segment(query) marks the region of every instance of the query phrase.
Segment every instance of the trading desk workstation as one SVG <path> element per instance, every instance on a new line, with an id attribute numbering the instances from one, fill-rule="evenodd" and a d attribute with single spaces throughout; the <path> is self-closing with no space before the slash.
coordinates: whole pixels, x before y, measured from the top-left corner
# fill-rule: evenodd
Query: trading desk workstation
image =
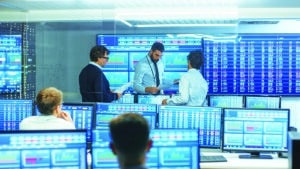
<path id="1" fill-rule="evenodd" d="M 290 131 L 290 109 L 277 107 L 280 102 L 280 98 L 271 97 L 267 100 L 266 96 L 260 104 L 258 99 L 231 96 L 227 98 L 225 103 L 223 96 L 221 99 L 214 96 L 208 99 L 208 107 L 171 106 L 154 104 L 151 102 L 143 103 L 63 103 L 62 109 L 71 114 L 78 131 L 62 131 L 59 137 L 51 131 L 44 132 L 40 131 L 22 132 L 18 131 L 18 124 L 25 117 L 39 114 L 32 100 L 11 100 L 1 101 L 0 110 L 4 118 L 0 123 L 1 132 L 0 151 L 0 168 L 6 167 L 40 167 L 44 166 L 61 167 L 84 167 L 96 169 L 109 168 L 117 168 L 118 164 L 115 157 L 108 146 L 109 140 L 108 124 L 111 119 L 119 114 L 130 111 L 141 114 L 148 120 L 151 131 L 150 137 L 154 142 L 153 147 L 147 156 L 147 167 L 152 168 L 172 168 L 176 167 L 185 168 L 218 169 L 222 168 L 239 169 L 287 169 L 297 160 L 292 160 L 298 153 L 293 149 L 297 148 L 298 135 L 290 133 L 298 133 Z M 166 96 L 156 96 L 159 100 Z M 57 147 L 52 145 L 62 141 Z M 39 147 L 42 149 L 37 151 L 35 147 Z M 250 103 L 244 104 L 247 99 Z M 30 154 L 31 150 L 37 153 Z M 145 95 L 141 99 L 145 101 Z M 152 102 L 157 103 L 154 98 Z M 11 111 L 16 112 L 12 115 Z M 83 158 L 87 160 L 78 160 Z M 68 154 L 61 153 L 68 152 Z"/>

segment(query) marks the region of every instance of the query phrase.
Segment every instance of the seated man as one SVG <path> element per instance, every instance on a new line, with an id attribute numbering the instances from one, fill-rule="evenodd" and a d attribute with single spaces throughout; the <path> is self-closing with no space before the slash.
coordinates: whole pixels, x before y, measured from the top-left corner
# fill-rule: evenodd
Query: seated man
<path id="1" fill-rule="evenodd" d="M 20 130 L 32 130 L 63 129 L 75 129 L 75 125 L 74 125 L 73 121 L 68 113 L 61 111 L 61 107 L 63 95 L 61 91 L 53 87 L 50 87 L 43 89 L 37 94 L 36 101 L 37 107 L 41 115 L 28 117 L 22 120 L 20 124 Z"/>
<path id="2" fill-rule="evenodd" d="M 109 125 L 111 140 L 110 147 L 112 151 L 117 157 L 120 169 L 146 169 L 145 164 L 146 157 L 146 153 L 149 151 L 152 146 L 152 140 L 149 139 L 149 135 L 150 131 L 149 126 L 147 121 L 144 117 L 139 114 L 133 113 L 126 113 L 118 116 L 110 121 Z"/>

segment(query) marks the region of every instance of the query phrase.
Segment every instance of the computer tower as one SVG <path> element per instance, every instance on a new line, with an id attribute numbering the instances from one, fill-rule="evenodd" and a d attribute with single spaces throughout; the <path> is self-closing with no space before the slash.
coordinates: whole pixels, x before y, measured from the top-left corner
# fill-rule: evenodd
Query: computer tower
<path id="1" fill-rule="evenodd" d="M 295 131 L 290 131 L 289 134 L 289 140 L 288 157 L 289 169 L 299 169 L 300 167 L 300 163 L 299 159 L 300 153 L 300 133 Z"/>

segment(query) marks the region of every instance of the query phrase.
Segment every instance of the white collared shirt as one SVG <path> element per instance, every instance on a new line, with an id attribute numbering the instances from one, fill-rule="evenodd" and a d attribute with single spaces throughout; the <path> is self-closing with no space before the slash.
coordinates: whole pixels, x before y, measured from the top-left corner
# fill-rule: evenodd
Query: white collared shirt
<path id="1" fill-rule="evenodd" d="M 179 82 L 179 94 L 174 96 L 171 98 L 167 100 L 167 104 L 170 105 L 178 105 L 197 106 L 202 106 L 205 101 L 208 90 L 208 85 L 207 81 L 203 78 L 202 74 L 196 69 L 189 69 L 188 72 L 182 75 Z"/>

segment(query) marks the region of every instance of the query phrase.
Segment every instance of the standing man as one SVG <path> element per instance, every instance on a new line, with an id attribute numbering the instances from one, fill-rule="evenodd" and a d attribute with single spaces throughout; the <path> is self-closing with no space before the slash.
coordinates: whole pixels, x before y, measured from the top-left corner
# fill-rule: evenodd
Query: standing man
<path id="1" fill-rule="evenodd" d="M 179 82 L 179 95 L 176 95 L 169 99 L 164 99 L 162 102 L 163 105 L 177 105 L 198 106 L 204 106 L 205 101 L 208 90 L 208 84 L 204 78 L 203 77 L 199 70 L 203 65 L 204 63 L 204 59 L 203 52 L 199 50 L 195 50 L 195 51 L 190 52 L 188 56 L 187 55 L 188 67 L 188 72 L 182 75 Z"/>
<path id="2" fill-rule="evenodd" d="M 120 98 L 122 94 L 120 93 L 114 93 L 111 91 L 109 82 L 103 72 L 102 69 L 106 64 L 108 62 L 109 56 L 108 58 L 109 52 L 109 50 L 104 46 L 100 45 L 98 46 L 94 46 L 90 51 L 90 60 L 89 64 L 82 69 L 79 76 L 79 81 L 80 91 L 82 98 L 82 102 L 111 102 Z"/>
<path id="3" fill-rule="evenodd" d="M 164 65 L 161 59 L 162 56 L 165 49 L 163 44 L 159 42 L 155 42 L 146 56 L 138 62 L 139 63 L 135 66 L 135 70 L 133 86 L 134 90 L 139 94 L 160 94 L 160 90 L 166 89 L 166 88 L 170 87 L 173 83 L 163 79 Z"/>

